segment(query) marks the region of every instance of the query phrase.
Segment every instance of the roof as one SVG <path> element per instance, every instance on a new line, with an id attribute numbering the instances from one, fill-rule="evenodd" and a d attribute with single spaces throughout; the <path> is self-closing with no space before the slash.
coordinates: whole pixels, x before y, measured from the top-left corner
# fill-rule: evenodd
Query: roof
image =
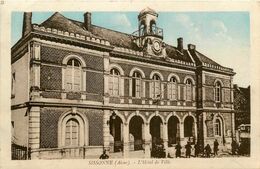
<path id="1" fill-rule="evenodd" d="M 207 57 L 201 53 L 197 51 L 196 50 L 196 55 L 195 58 L 197 55 L 198 60 L 200 60 L 200 62 L 209 64 L 217 66 L 222 66 L 211 59 Z"/>
<path id="2" fill-rule="evenodd" d="M 139 48 L 133 40 L 133 35 L 125 33 L 120 32 L 106 28 L 94 25 L 91 25 L 91 26 L 90 30 L 88 30 L 84 27 L 84 23 L 79 21 L 74 20 L 67 18 L 58 12 L 55 12 L 52 16 L 42 23 L 39 25 L 48 28 L 53 28 L 58 30 L 65 31 L 86 36 L 94 37 L 102 39 L 109 41 L 112 46 L 120 47 L 129 49 L 137 51 L 142 51 L 142 48 Z M 200 65 L 204 63 L 221 67 L 223 67 L 217 63 L 216 62 L 197 51 L 193 52 L 190 51 L 191 55 L 189 55 L 188 50 L 183 50 L 182 54 L 178 51 L 176 47 L 166 44 L 166 52 L 168 56 L 169 57 L 173 59 L 179 60 L 187 62 L 193 62 L 192 58 L 191 57 L 195 60 L 196 64 Z M 147 8 L 142 11 L 139 13 L 151 12 L 155 12 L 155 11 L 149 8 Z"/>
<path id="3" fill-rule="evenodd" d="M 59 12 L 55 12 L 54 14 L 42 23 L 41 22 L 40 26 L 43 26 L 47 28 L 53 28 L 59 30 L 65 31 L 77 34 L 80 34 L 86 36 L 94 37 L 94 35 L 90 32 L 85 29 L 83 28 L 85 27 L 80 26 L 77 24 L 76 24 L 71 20 L 65 17 L 61 14 Z"/>
<path id="4" fill-rule="evenodd" d="M 141 12 L 140 12 L 138 17 L 140 17 L 146 14 L 150 14 L 156 16 L 158 16 L 157 12 L 154 10 L 148 7 L 144 8 L 146 9 L 141 10 Z"/>

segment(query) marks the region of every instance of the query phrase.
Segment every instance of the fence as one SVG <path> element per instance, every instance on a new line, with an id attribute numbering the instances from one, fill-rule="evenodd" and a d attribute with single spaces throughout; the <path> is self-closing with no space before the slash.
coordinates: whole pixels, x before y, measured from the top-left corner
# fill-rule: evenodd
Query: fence
<path id="1" fill-rule="evenodd" d="M 12 143 L 11 147 L 12 153 L 12 160 L 27 160 L 27 154 L 28 150 L 27 152 L 27 147 L 18 145 L 13 143 Z M 30 154 L 29 152 L 28 158 L 30 159 Z"/>

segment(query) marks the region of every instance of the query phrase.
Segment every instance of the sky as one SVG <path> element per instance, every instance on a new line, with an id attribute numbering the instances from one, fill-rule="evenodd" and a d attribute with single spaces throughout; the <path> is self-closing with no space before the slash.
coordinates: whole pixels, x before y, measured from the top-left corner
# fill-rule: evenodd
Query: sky
<path id="1" fill-rule="evenodd" d="M 157 26 L 164 29 L 164 42 L 177 47 L 177 38 L 183 37 L 184 44 L 184 48 L 187 48 L 187 44 L 195 44 L 197 50 L 223 66 L 232 68 L 237 73 L 234 77 L 234 84 L 237 84 L 242 87 L 247 87 L 250 83 L 250 78 L 249 74 L 250 64 L 250 17 L 248 12 L 236 12 L 158 12 Z M 131 34 L 138 29 L 138 17 L 139 12 L 92 12 L 92 24 L 127 33 Z M 23 13 L 21 12 L 12 12 L 12 30 L 11 41 L 13 46 L 21 37 Z M 33 12 L 32 22 L 37 24 L 41 23 L 53 14 L 55 12 Z M 85 12 L 61 12 L 65 17 L 80 21 L 84 21 L 83 14 Z"/>

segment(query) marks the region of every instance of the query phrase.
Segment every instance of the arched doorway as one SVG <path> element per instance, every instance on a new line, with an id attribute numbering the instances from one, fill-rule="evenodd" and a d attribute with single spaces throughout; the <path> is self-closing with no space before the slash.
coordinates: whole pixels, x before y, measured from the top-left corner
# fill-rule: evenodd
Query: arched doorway
<path id="1" fill-rule="evenodd" d="M 135 150 L 133 151 L 139 150 L 143 150 L 143 126 L 144 122 L 142 118 L 139 116 L 133 116 L 130 121 L 129 123 L 129 127 L 130 139 L 129 137 L 130 143 L 130 150 Z"/>
<path id="2" fill-rule="evenodd" d="M 224 134 L 225 136 L 224 131 L 224 124 L 222 118 L 219 116 L 217 116 L 217 119 L 216 117 L 213 124 L 214 126 L 213 132 L 214 130 L 214 135 L 215 139 L 217 139 L 219 143 L 221 143 L 225 144 L 225 141 Z"/>
<path id="3" fill-rule="evenodd" d="M 152 140 L 152 144 L 153 148 L 154 146 L 159 144 L 163 144 L 162 139 L 162 121 L 160 117 L 159 116 L 155 116 L 151 119 L 150 124 L 150 132 Z"/>
<path id="4" fill-rule="evenodd" d="M 187 140 L 191 142 L 192 143 L 194 143 L 195 139 L 194 141 L 195 133 L 195 125 L 194 120 L 192 116 L 187 116 L 184 121 L 184 136 L 186 139 Z"/>
<path id="5" fill-rule="evenodd" d="M 168 146 L 171 147 L 174 145 L 172 144 L 177 144 L 180 140 L 180 134 L 179 123 L 179 119 L 175 116 L 171 116 L 168 121 Z"/>
<path id="6" fill-rule="evenodd" d="M 110 118 L 110 122 L 109 120 L 110 126 L 110 133 L 113 137 L 114 138 L 113 147 L 114 152 L 119 152 L 123 150 L 123 125 L 122 121 L 120 117 L 116 115 L 111 115 Z"/>

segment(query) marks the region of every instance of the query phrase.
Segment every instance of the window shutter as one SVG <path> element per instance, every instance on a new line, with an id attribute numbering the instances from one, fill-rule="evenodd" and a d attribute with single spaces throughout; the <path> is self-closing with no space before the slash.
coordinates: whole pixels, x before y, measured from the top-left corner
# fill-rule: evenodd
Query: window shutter
<path id="1" fill-rule="evenodd" d="M 183 88 L 183 100 L 186 100 L 186 92 L 187 88 L 186 84 Z"/>
<path id="2" fill-rule="evenodd" d="M 221 88 L 221 102 L 222 102 L 226 101 L 224 100 L 225 98 L 224 94 L 225 96 L 224 92 L 225 93 L 223 88 Z"/>
<path id="3" fill-rule="evenodd" d="M 132 97 L 132 78 L 130 78 L 129 81 L 129 96 Z"/>
<path id="4" fill-rule="evenodd" d="M 121 77 L 119 79 L 119 86 L 120 90 L 119 93 L 120 91 L 119 96 L 124 96 L 124 79 L 125 78 Z"/>
<path id="5" fill-rule="evenodd" d="M 164 97 L 164 85 L 165 84 L 161 83 L 161 93 L 160 93 L 162 100 Z"/>
<path id="6" fill-rule="evenodd" d="M 195 101 L 196 97 L 196 93 L 195 88 L 196 90 L 195 86 L 192 86 L 192 100 Z"/>
<path id="7" fill-rule="evenodd" d="M 149 97 L 152 98 L 152 81 L 150 81 L 149 84 Z"/>
<path id="8" fill-rule="evenodd" d="M 145 84 L 146 83 L 145 80 L 142 80 L 142 96 L 145 97 L 146 97 L 145 94 L 146 89 Z"/>
<path id="9" fill-rule="evenodd" d="M 170 88 L 170 83 L 167 83 L 167 98 L 170 99 L 171 99 L 170 96 L 170 91 L 171 93 Z"/>
<path id="10" fill-rule="evenodd" d="M 177 85 L 178 90 L 177 91 L 178 100 L 181 100 L 181 86 L 179 85 Z"/>
<path id="11" fill-rule="evenodd" d="M 216 94 L 216 87 L 214 87 L 213 90 L 213 97 L 214 101 L 217 101 Z"/>

